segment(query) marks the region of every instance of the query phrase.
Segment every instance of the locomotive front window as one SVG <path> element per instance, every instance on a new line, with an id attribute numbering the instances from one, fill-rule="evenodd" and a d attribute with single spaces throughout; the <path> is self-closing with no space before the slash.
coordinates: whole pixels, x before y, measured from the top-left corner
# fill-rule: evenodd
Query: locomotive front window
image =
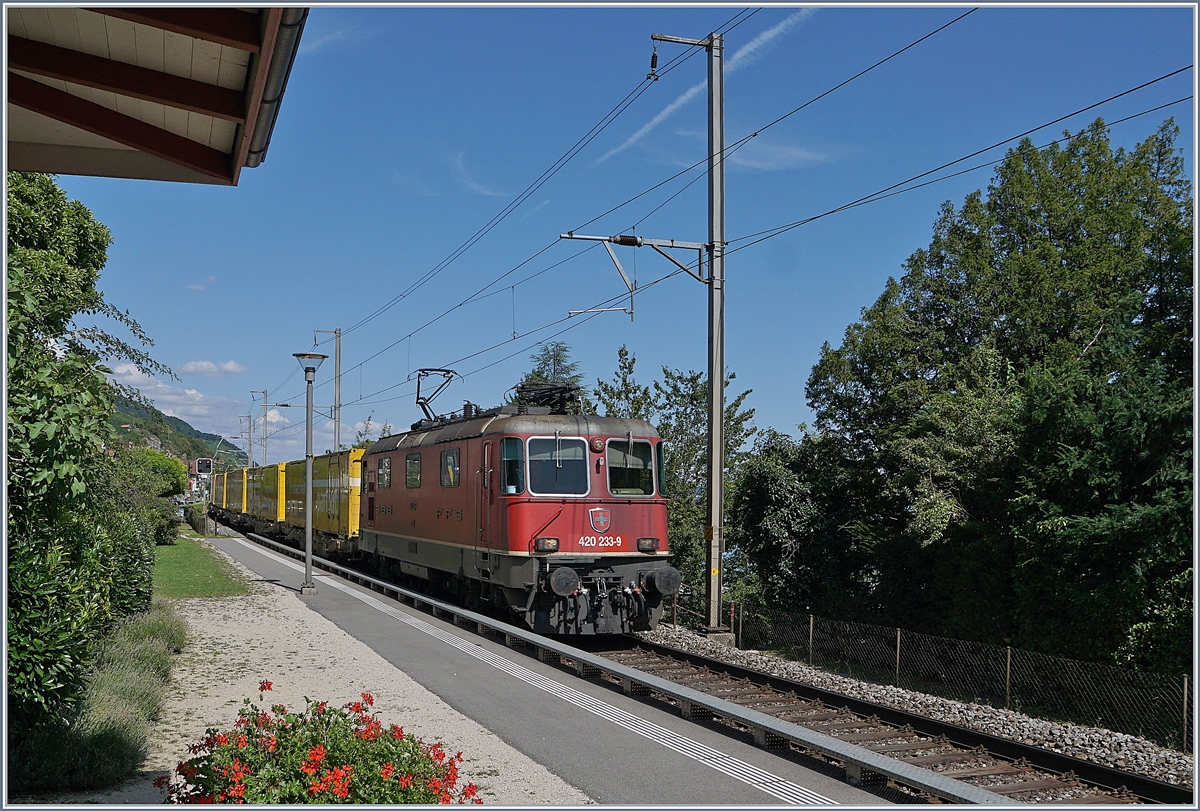
<path id="1" fill-rule="evenodd" d="M 523 444 L 520 438 L 513 437 L 507 437 L 502 440 L 500 473 L 501 481 L 501 493 L 509 495 L 518 494 L 524 492 Z"/>
<path id="2" fill-rule="evenodd" d="M 421 473 L 421 457 L 419 453 L 414 454 L 410 454 L 406 456 L 406 487 L 411 489 L 420 487 Z"/>
<path id="3" fill-rule="evenodd" d="M 587 447 L 583 439 L 550 438 L 529 439 L 529 486 L 532 493 L 544 495 L 585 495 L 588 491 Z"/>
<path id="4" fill-rule="evenodd" d="M 391 457 L 380 458 L 377 479 L 379 489 L 389 489 L 391 481 Z"/>
<path id="5" fill-rule="evenodd" d="M 606 465 L 608 470 L 609 490 L 614 495 L 650 496 L 654 493 L 652 450 L 649 441 L 632 441 L 632 448 L 629 440 L 610 440 L 607 447 Z"/>
<path id="6" fill-rule="evenodd" d="M 446 450 L 441 452 L 441 466 L 440 473 L 441 485 L 444 487 L 459 487 L 459 448 Z"/>

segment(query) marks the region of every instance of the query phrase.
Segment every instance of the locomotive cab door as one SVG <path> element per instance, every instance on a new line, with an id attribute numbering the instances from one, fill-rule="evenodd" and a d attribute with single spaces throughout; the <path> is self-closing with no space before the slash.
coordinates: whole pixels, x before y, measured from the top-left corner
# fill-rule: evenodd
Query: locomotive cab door
<path id="1" fill-rule="evenodd" d="M 480 467 L 477 477 L 475 504 L 476 523 L 475 534 L 475 567 L 482 579 L 488 580 L 496 562 L 492 553 L 491 522 L 491 514 L 494 501 L 493 491 L 495 473 L 493 469 L 494 450 L 492 441 L 483 441 Z"/>

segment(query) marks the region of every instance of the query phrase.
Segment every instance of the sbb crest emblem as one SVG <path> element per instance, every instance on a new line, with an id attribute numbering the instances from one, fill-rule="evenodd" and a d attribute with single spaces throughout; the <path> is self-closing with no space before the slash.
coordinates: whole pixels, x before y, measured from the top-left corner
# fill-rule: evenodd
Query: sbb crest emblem
<path id="1" fill-rule="evenodd" d="M 591 525 L 594 531 L 601 533 L 607 532 L 611 525 L 611 510 L 604 508 L 593 508 L 589 510 L 589 517 Z"/>

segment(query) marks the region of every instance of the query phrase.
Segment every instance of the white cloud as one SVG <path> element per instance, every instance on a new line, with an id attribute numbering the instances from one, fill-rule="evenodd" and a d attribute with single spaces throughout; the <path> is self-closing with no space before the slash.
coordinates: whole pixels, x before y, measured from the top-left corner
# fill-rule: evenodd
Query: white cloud
<path id="1" fill-rule="evenodd" d="M 476 181 L 467 169 L 465 165 L 465 152 L 459 152 L 457 156 L 455 165 L 459 175 L 459 180 L 469 189 L 477 194 L 488 196 L 496 196 L 501 197 L 508 196 L 507 193 L 495 191 L 488 189 Z"/>
<path id="2" fill-rule="evenodd" d="M 365 38 L 365 33 L 354 27 L 348 26 L 326 33 L 302 38 L 298 52 L 303 55 L 310 54 L 327 48 L 338 43 L 356 41 Z"/>
<path id="3" fill-rule="evenodd" d="M 818 152 L 797 145 L 760 143 L 758 138 L 747 143 L 744 147 L 729 155 L 727 159 L 729 163 L 748 168 L 769 171 L 801 168 L 827 162 L 832 159 L 830 155 Z"/>
<path id="4" fill-rule="evenodd" d="M 752 63 L 756 55 L 765 47 L 786 32 L 816 12 L 815 8 L 804 8 L 792 14 L 776 25 L 762 32 L 727 59 L 724 66 L 725 75 L 733 73 L 741 67 Z M 632 146 L 707 87 L 707 81 L 692 86 L 672 102 L 621 144 L 603 155 L 594 164 L 602 163 L 610 157 Z"/>
<path id="5" fill-rule="evenodd" d="M 227 374 L 238 374 L 247 372 L 247 368 L 233 360 L 217 363 L 206 360 L 188 362 L 178 369 L 181 374 L 192 375 L 197 375 L 209 377 L 223 377 Z"/>

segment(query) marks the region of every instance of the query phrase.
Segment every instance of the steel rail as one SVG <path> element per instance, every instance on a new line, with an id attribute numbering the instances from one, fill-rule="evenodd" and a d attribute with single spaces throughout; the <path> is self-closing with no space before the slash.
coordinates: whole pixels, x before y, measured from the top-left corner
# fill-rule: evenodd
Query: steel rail
<path id="1" fill-rule="evenodd" d="M 434 616 L 447 616 L 457 625 L 474 626 L 478 634 L 501 636 L 509 647 L 529 647 L 541 661 L 555 662 L 565 658 L 574 662 L 579 677 L 609 675 L 619 680 L 624 691 L 629 694 L 655 693 L 677 700 L 684 718 L 699 718 L 714 715 L 739 723 L 753 730 L 755 743 L 762 748 L 773 748 L 790 742 L 843 763 L 849 783 L 860 786 L 872 773 L 948 801 L 957 803 L 1006 805 L 1013 803 L 1010 799 L 995 793 L 886 756 L 809 729 L 663 679 L 535 633 L 337 564 L 314 556 L 313 565 L 385 594 L 410 603 L 414 607 L 427 607 Z M 292 557 L 303 558 L 303 552 L 254 533 L 248 533 L 244 536 Z"/>
<path id="2" fill-rule="evenodd" d="M 983 746 L 988 752 L 1007 759 L 1026 759 L 1035 767 L 1062 774 L 1070 771 L 1083 781 L 1101 788 L 1115 790 L 1123 786 L 1138 797 L 1158 803 L 1192 805 L 1194 792 L 1190 789 L 1041 748 L 959 726 L 888 706 L 859 699 L 690 652 L 630 636 L 643 648 L 738 678 L 745 679 L 808 699 L 817 699 L 830 706 L 846 708 L 855 713 L 877 716 L 882 721 L 900 726 L 909 725 L 924 735 L 944 736 L 952 743 L 969 748 Z"/>

